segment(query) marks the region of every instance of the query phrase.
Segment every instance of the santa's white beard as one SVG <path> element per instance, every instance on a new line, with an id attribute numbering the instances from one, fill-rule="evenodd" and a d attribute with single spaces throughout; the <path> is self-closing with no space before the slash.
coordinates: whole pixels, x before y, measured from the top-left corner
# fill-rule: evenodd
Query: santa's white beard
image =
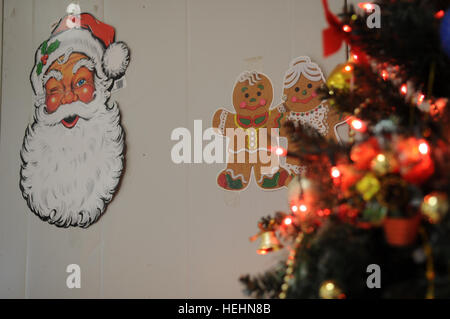
<path id="1" fill-rule="evenodd" d="M 100 96 L 88 104 L 77 102 L 70 105 L 64 105 L 53 114 L 44 114 L 41 107 L 37 110 L 34 122 L 26 131 L 21 152 L 22 164 L 20 174 L 20 183 L 22 194 L 31 210 L 43 220 L 61 227 L 77 226 L 87 227 L 98 220 L 115 193 L 122 173 L 124 156 L 124 136 L 120 121 L 119 107 L 114 103 L 111 108 L 107 108 L 104 96 Z M 83 114 L 74 127 L 69 129 L 61 124 L 60 120 L 70 114 L 73 109 L 78 115 Z"/>

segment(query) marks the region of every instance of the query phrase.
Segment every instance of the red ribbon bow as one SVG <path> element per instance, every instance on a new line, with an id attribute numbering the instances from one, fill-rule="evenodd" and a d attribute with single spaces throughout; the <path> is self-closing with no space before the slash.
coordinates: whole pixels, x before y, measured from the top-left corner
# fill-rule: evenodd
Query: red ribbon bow
<path id="1" fill-rule="evenodd" d="M 323 5 L 325 13 L 325 17 L 329 25 L 329 27 L 323 30 L 322 34 L 323 40 L 323 50 L 324 58 L 338 51 L 341 47 L 343 42 L 349 42 L 349 34 L 343 31 L 343 24 L 337 16 L 333 14 L 329 8 L 327 0 L 322 0 Z"/>

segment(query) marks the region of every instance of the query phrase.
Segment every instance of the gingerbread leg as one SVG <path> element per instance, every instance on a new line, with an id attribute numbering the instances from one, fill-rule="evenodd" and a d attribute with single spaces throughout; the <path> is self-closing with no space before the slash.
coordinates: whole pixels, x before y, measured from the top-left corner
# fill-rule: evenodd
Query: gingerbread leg
<path id="1" fill-rule="evenodd" d="M 306 167 L 300 164 L 299 160 L 294 158 L 288 157 L 287 159 L 286 157 L 286 162 L 283 166 L 283 168 L 287 171 L 289 175 L 286 179 L 285 182 L 285 186 L 288 186 L 293 177 L 297 175 L 301 175 L 306 169 Z"/>
<path id="2" fill-rule="evenodd" d="M 227 190 L 233 191 L 237 191 L 245 189 L 248 185 L 250 181 L 251 173 L 251 166 L 245 163 L 228 163 L 226 169 L 219 173 L 217 180 L 218 185 L 223 188 Z"/>
<path id="3" fill-rule="evenodd" d="M 267 164 L 263 164 L 259 161 L 254 168 L 254 172 L 257 183 L 261 188 L 269 190 L 276 189 L 280 188 L 285 186 L 286 179 L 289 177 L 288 171 L 281 167 L 277 164 L 271 166 Z"/>

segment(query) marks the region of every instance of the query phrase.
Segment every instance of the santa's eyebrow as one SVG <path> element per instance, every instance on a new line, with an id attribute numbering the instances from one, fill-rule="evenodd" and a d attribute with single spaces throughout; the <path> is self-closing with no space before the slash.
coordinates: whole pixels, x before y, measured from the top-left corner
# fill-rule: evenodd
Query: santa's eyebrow
<path id="1" fill-rule="evenodd" d="M 45 85 L 49 79 L 54 78 L 58 81 L 60 81 L 63 77 L 62 73 L 60 71 L 56 70 L 51 70 L 46 74 L 44 75 L 43 80 L 43 84 Z"/>
<path id="2" fill-rule="evenodd" d="M 94 64 L 92 60 L 86 59 L 80 59 L 74 66 L 72 70 L 72 73 L 75 74 L 81 67 L 85 67 L 89 70 L 91 71 L 94 70 Z"/>
<path id="3" fill-rule="evenodd" d="M 249 89 L 246 87 L 244 87 L 240 90 L 243 92 L 244 92 Z"/>

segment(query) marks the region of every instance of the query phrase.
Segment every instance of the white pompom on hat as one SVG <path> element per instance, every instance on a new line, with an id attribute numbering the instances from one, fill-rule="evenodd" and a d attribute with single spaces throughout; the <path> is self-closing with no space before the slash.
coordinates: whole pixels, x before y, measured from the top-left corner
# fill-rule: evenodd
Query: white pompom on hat
<path id="1" fill-rule="evenodd" d="M 129 50 L 127 46 L 124 42 L 114 42 L 107 48 L 103 56 L 103 63 L 102 63 L 104 70 L 105 74 L 110 78 L 118 78 L 122 76 L 125 72 L 127 68 L 129 61 Z"/>

